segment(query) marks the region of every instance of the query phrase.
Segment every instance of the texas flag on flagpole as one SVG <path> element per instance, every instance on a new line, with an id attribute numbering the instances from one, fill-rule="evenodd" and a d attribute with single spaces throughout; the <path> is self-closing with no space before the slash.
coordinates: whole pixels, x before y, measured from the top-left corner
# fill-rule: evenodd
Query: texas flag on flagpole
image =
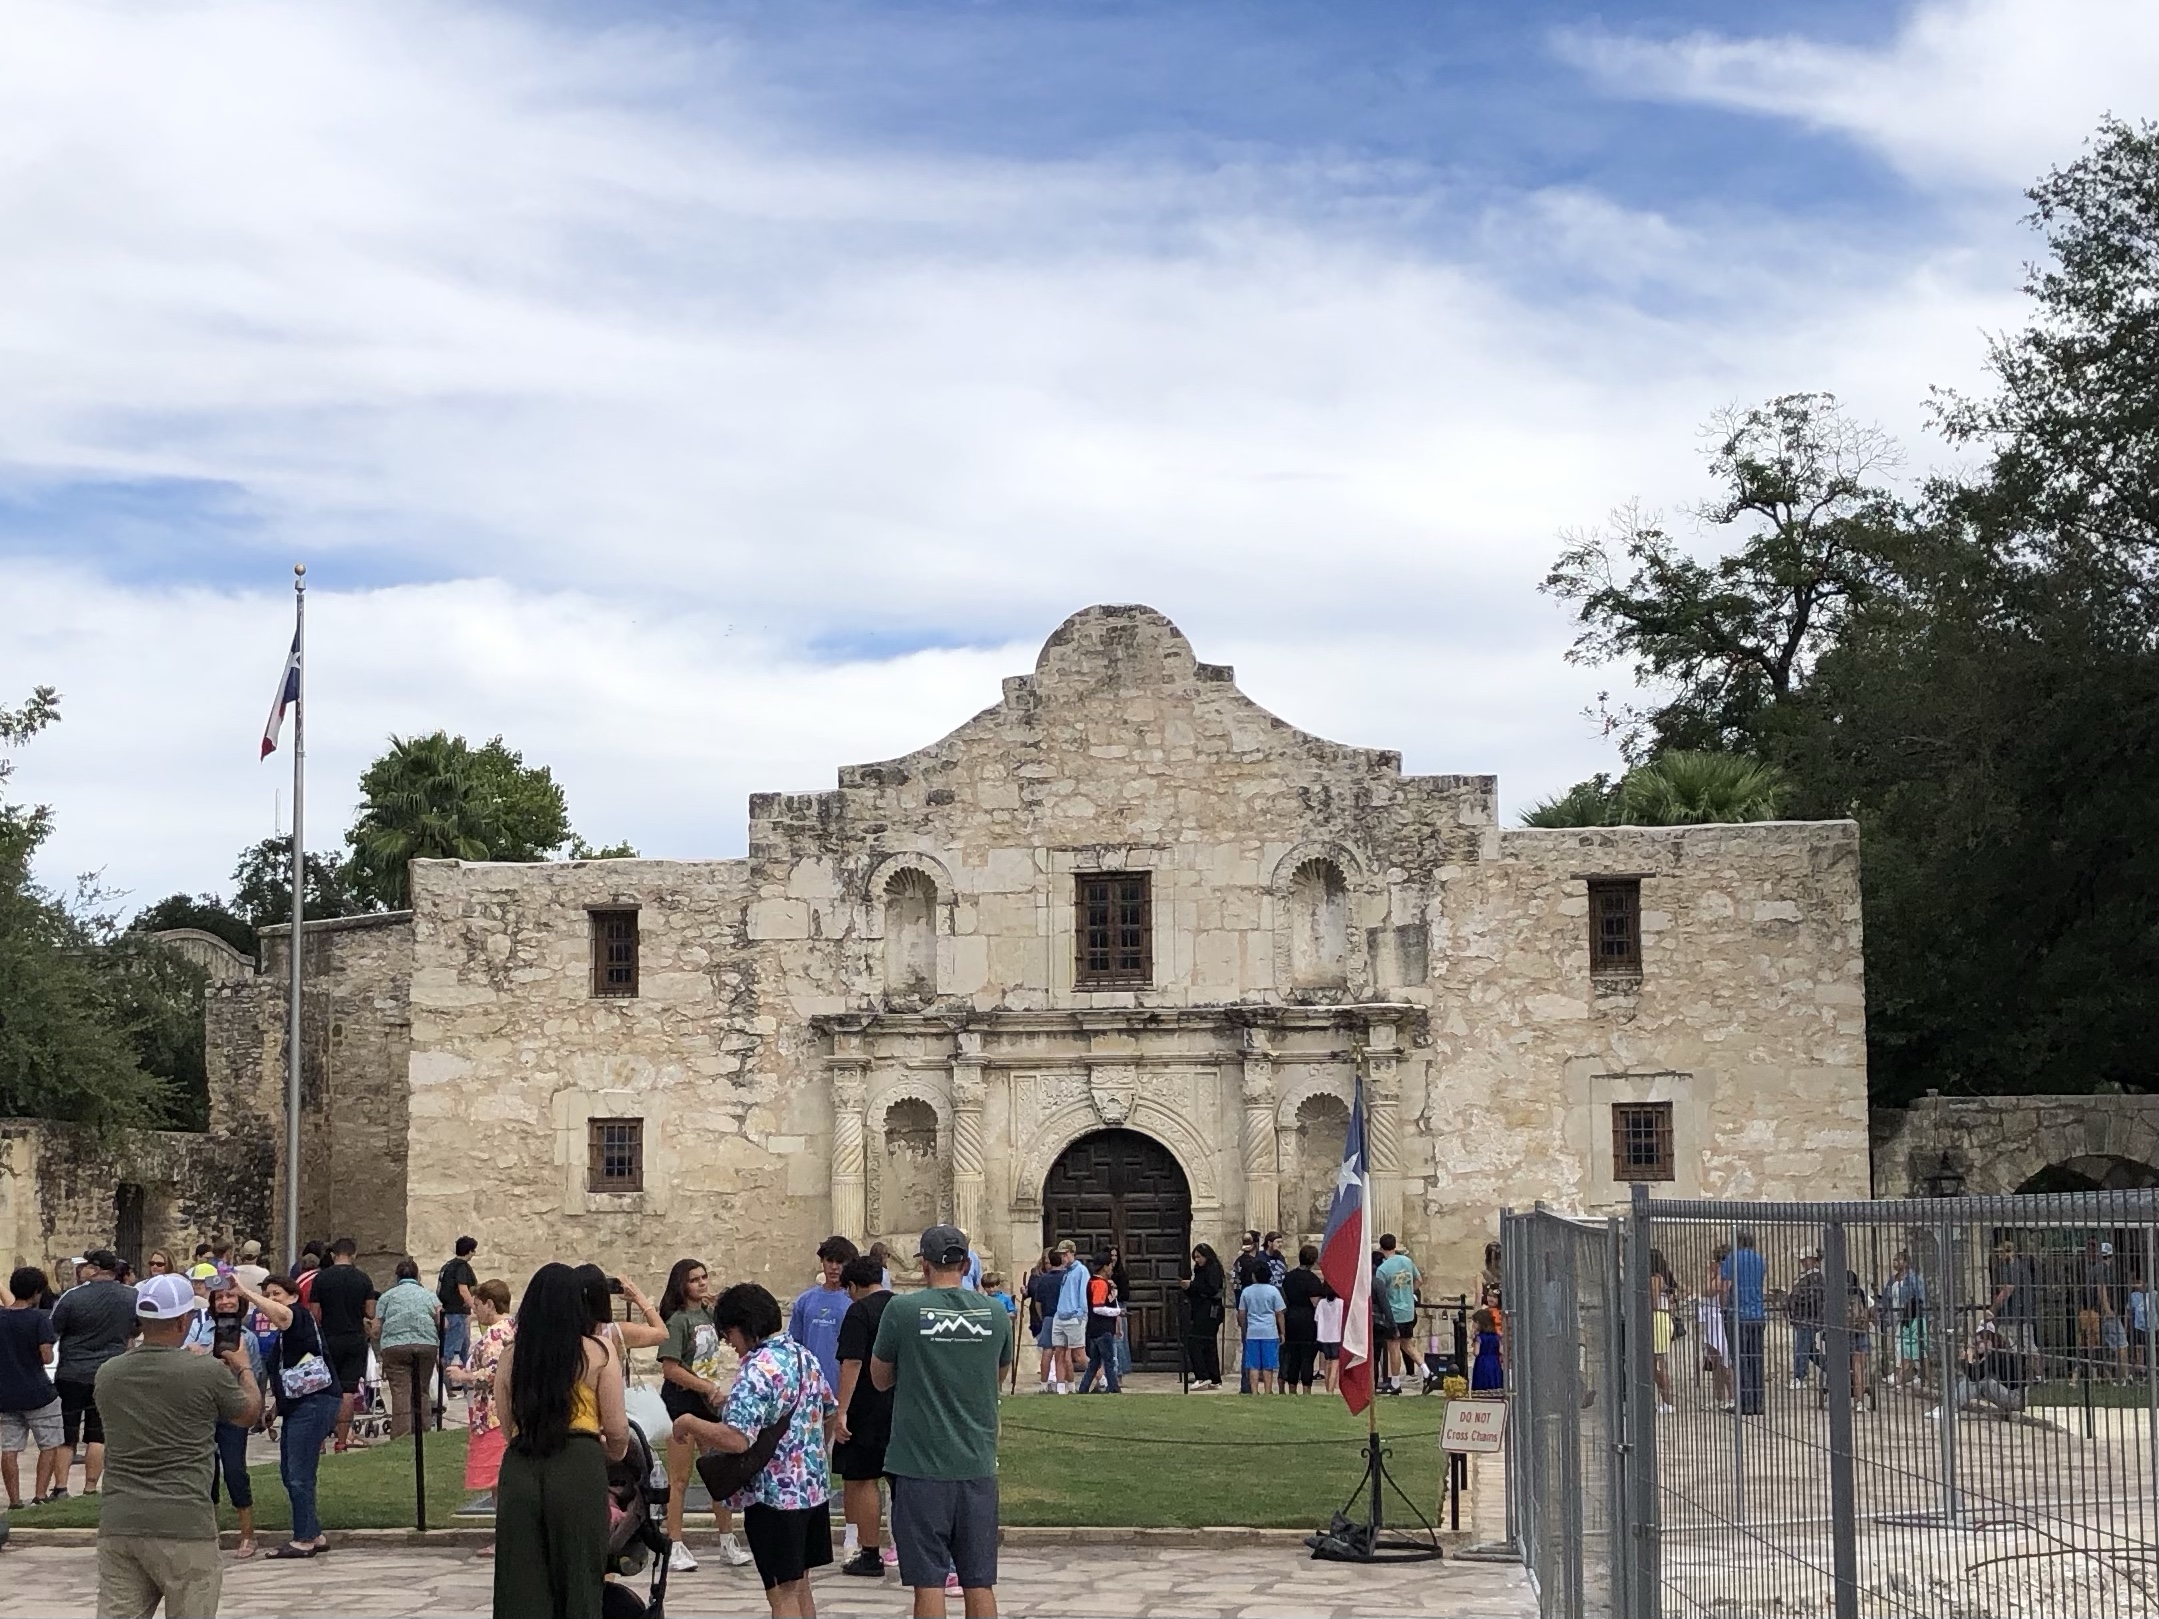
<path id="1" fill-rule="evenodd" d="M 297 629 L 262 738 L 259 757 L 265 758 L 277 748 L 279 737 L 287 711 L 298 702 L 300 695 L 301 663 L 301 643 Z"/>
<path id="2" fill-rule="evenodd" d="M 1372 1400 L 1371 1337 L 1371 1282 L 1367 1165 L 1361 1076 L 1356 1086 L 1343 1155 L 1322 1242 L 1320 1267 L 1323 1278 L 1344 1302 L 1339 1388 L 1351 1413 L 1362 1413 Z"/>

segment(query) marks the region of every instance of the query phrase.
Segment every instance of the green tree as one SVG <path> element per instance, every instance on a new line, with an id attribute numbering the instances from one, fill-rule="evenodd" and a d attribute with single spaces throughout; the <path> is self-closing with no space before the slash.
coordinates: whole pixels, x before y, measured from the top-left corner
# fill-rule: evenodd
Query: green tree
<path id="1" fill-rule="evenodd" d="M 289 925 L 291 916 L 291 838 L 271 837 L 252 845 L 242 854 L 233 872 L 234 892 L 231 907 L 253 935 L 266 926 Z M 326 856 L 309 851 L 305 860 L 305 917 L 323 919 L 361 914 L 373 908 L 349 886 L 345 867 Z"/>
<path id="2" fill-rule="evenodd" d="M 635 854 L 626 843 L 595 850 L 572 832 L 564 792 L 545 766 L 530 766 L 498 736 L 476 750 L 462 738 L 439 732 L 417 738 L 392 738 L 390 750 L 371 765 L 361 780 L 362 808 L 346 839 L 352 852 L 346 869 L 354 893 L 375 904 L 396 909 L 407 904 L 406 873 L 410 860 L 427 858 L 532 862 L 552 858 L 620 858 Z"/>
<path id="3" fill-rule="evenodd" d="M 1689 509 L 1692 517 L 1712 531 L 1729 530 L 1737 545 L 1706 563 L 1682 550 L 1655 518 L 1632 505 L 1615 512 L 1609 529 L 1574 532 L 1540 588 L 1573 606 L 1580 629 L 1568 660 L 1589 665 L 1629 659 L 1637 684 L 1663 695 L 1650 709 L 1622 708 L 1609 718 L 1630 764 L 1669 749 L 1744 751 L 1754 746 L 1757 715 L 1800 687 L 1855 605 L 1867 599 L 1882 571 L 1882 551 L 1898 528 L 1899 508 L 1874 481 L 1897 463 L 1896 447 L 1880 430 L 1853 423 L 1828 394 L 1791 394 L 1752 408 L 1719 412 L 1704 430 L 1718 495 Z"/>
<path id="4" fill-rule="evenodd" d="M 1520 814 L 1523 826 L 1546 828 L 1568 828 L 1616 824 L 1618 785 L 1607 772 L 1599 772 L 1590 779 L 1576 784 L 1563 793 L 1540 800 Z"/>
<path id="5" fill-rule="evenodd" d="M 1743 822 L 1774 818 L 1780 812 L 1789 788 L 1782 770 L 1749 756 L 1673 749 L 1627 772 L 1617 784 L 1603 772 L 1555 797 L 1541 801 L 1521 815 L 1523 825 L 1552 828 L 1613 825 L 1649 826 Z"/>
<path id="6" fill-rule="evenodd" d="M 121 998 L 111 973 L 102 969 L 93 939 L 65 905 L 34 883 L 29 865 L 53 825 L 49 807 L 10 803 L 0 796 L 0 1113 L 71 1120 L 104 1129 L 161 1122 L 171 1115 L 166 1088 L 143 1067 L 118 1021 Z M 39 687 L 21 708 L 0 710 L 0 746 L 18 748 L 58 718 L 58 696 L 51 688 Z M 11 776 L 13 761 L 0 756 L 0 794 Z"/>
<path id="7" fill-rule="evenodd" d="M 1776 767 L 1744 755 L 1674 749 L 1627 773 L 1620 787 L 1617 809 L 1620 825 L 1670 825 L 1743 822 L 1772 819 L 1779 813 L 1787 791 L 1784 774 Z"/>

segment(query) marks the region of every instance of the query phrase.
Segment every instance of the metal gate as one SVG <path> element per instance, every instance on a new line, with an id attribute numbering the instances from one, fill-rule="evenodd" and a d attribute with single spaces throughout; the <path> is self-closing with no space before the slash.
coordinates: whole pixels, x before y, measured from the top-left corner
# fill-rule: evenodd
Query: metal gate
<path id="1" fill-rule="evenodd" d="M 1508 1456 L 1509 1523 L 1547 1616 L 1717 1614 L 1721 1619 L 2002 1614 L 2023 1619 L 2159 1619 L 2159 1256 L 2159 1192 L 1775 1205 L 1637 1200 L 1626 1220 L 1583 1221 L 1540 1211 L 1502 1217 L 1513 1435 Z"/>

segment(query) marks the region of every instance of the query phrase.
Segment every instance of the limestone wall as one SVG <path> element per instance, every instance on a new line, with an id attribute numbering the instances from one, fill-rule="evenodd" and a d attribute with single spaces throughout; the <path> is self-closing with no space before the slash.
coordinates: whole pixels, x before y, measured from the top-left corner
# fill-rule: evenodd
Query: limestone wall
<path id="1" fill-rule="evenodd" d="M 1380 1217 L 1398 1226 L 1439 1284 L 1467 1282 L 1503 1202 L 1614 1207 L 1608 1115 L 1615 1100 L 1673 1100 L 1680 1192 L 1739 1196 L 1864 1195 L 1867 1134 L 1857 836 L 1849 823 L 1573 832 L 1501 831 L 1490 776 L 1403 777 L 1397 757 L 1303 734 L 1255 705 L 1148 608 L 1093 608 L 1067 622 L 997 704 L 919 753 L 841 770 L 833 791 L 753 796 L 745 861 L 414 866 L 409 1241 L 430 1256 L 468 1229 L 506 1274 L 551 1257 L 587 1257 L 654 1278 L 683 1253 L 792 1294 L 826 1230 L 866 1236 L 935 1208 L 959 1216 L 1001 1260 L 1021 1265 L 1040 1237 L 1040 1178 L 1062 1144 L 1107 1125 L 1140 1129 L 1170 1147 L 1191 1186 L 1195 1238 L 1310 1218 L 1322 1151 L 1359 1071 L 1369 1079 Z M 1153 974 L 1144 988 L 1095 989 L 1077 981 L 1074 884 L 1081 872 L 1145 871 L 1151 877 Z M 1625 993 L 1591 990 L 1585 878 L 1642 879 L 1644 973 Z M 586 1125 L 596 1116 L 644 1120 L 647 1180 L 641 1194 L 586 1190 Z M 642 981 L 633 999 L 593 994 L 591 910 L 638 910 Z"/>
<path id="2" fill-rule="evenodd" d="M 1500 1205 L 1526 1206 L 1539 1199 L 1583 1213 L 1622 1208 L 1630 1187 L 1613 1179 L 1609 1112 L 1614 1101 L 1674 1101 L 1676 1181 L 1655 1188 L 1665 1195 L 1749 1198 L 1862 1197 L 1868 1195 L 1863 968 L 1857 827 L 1848 821 L 1650 829 L 1504 830 L 1490 858 L 1441 872 L 1431 903 L 1433 1020 L 1428 1089 L 1411 1111 L 1424 1132 L 1423 1201 L 1429 1236 L 1457 1275 L 1467 1273 Z M 1598 990 L 1589 974 L 1587 877 L 1641 878 L 1642 974 L 1631 989 Z"/>
<path id="3" fill-rule="evenodd" d="M 307 922 L 302 1022 L 302 1237 L 354 1236 L 364 1266 L 383 1275 L 405 1250 L 412 927 L 410 912 Z M 254 978 L 210 986 L 206 1000 L 212 1132 L 231 1141 L 233 1154 L 246 1157 L 269 1188 L 272 1217 L 262 1234 L 267 1246 L 278 1247 L 283 1223 L 282 1176 L 289 925 L 262 929 L 263 971 Z"/>
<path id="4" fill-rule="evenodd" d="M 116 1248 L 136 1263 L 152 1249 L 164 1248 L 183 1259 L 196 1241 L 221 1234 L 241 1239 L 265 1231 L 263 1187 L 238 1174 L 216 1138 L 199 1133 L 139 1131 L 106 1138 L 75 1126 L 43 1120 L 0 1120 L 0 1257 L 8 1267 L 35 1263 L 50 1276 L 61 1276 L 63 1260 L 94 1248 Z M 140 1209 L 139 1241 L 128 1243 L 120 1227 L 123 1195 Z"/>
<path id="5" fill-rule="evenodd" d="M 416 964 L 412 992 L 409 1238 L 416 1254 L 446 1253 L 458 1233 L 478 1235 L 489 1270 L 518 1280 L 546 1258 L 588 1259 L 656 1281 L 682 1255 L 706 1257 L 732 1277 L 766 1278 L 785 1296 L 816 1270 L 808 1255 L 825 1232 L 828 1106 L 821 1087 L 782 1081 L 815 1036 L 768 1004 L 768 959 L 749 939 L 751 895 L 747 862 L 600 861 L 532 866 L 417 862 L 412 870 Z M 645 1190 L 637 1195 L 586 1191 L 587 1123 L 595 1116 L 644 1120 Z M 638 908 L 641 977 L 635 998 L 593 996 L 590 908 Z"/>

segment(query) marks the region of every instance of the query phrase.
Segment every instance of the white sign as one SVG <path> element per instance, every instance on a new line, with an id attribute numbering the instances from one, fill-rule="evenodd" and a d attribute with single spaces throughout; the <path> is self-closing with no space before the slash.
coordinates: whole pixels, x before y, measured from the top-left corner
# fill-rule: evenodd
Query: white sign
<path id="1" fill-rule="evenodd" d="M 1446 1452 L 1469 1454 L 1496 1454 L 1502 1449 L 1508 1406 L 1503 1400 L 1479 1399 L 1460 1399 L 1447 1401 L 1441 1436 L 1441 1449 Z"/>

